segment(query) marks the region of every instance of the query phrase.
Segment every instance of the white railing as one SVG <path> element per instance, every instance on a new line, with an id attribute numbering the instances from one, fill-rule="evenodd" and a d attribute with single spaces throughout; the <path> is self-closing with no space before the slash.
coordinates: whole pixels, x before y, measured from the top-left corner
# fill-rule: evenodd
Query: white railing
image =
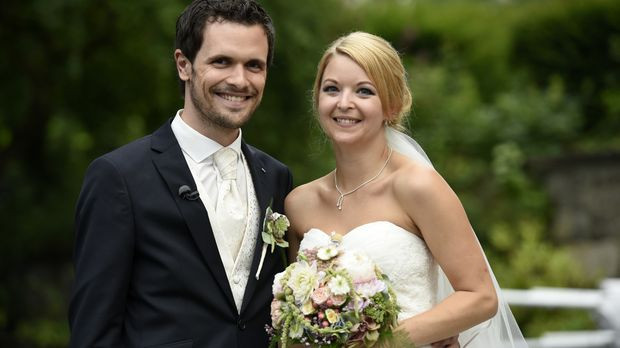
<path id="1" fill-rule="evenodd" d="M 549 332 L 539 338 L 527 340 L 530 348 L 620 348 L 620 278 L 602 280 L 599 289 L 573 289 L 559 288 L 537 287 L 527 290 L 503 289 L 502 292 L 511 306 L 537 307 L 548 308 L 571 308 L 590 309 L 594 314 L 600 330 L 592 331 L 579 331 Z"/>

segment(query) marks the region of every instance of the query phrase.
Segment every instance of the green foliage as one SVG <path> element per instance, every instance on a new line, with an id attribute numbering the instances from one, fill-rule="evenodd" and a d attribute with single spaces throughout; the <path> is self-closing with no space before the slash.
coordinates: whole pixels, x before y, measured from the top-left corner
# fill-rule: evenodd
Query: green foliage
<path id="1" fill-rule="evenodd" d="M 37 347 L 61 347 L 67 344 L 69 338 L 67 325 L 64 321 L 45 319 L 41 319 L 23 323 L 18 329 L 16 335 L 20 341 L 25 344 Z"/>
<path id="2" fill-rule="evenodd" d="M 553 246 L 543 239 L 544 228 L 536 218 L 525 218 L 515 226 L 503 223 L 499 223 L 492 228 L 491 232 L 490 245 L 494 247 L 493 264 L 497 274 L 498 281 L 502 286 L 516 288 L 525 288 L 535 286 L 550 286 L 591 287 L 595 286 L 592 281 L 584 278 L 583 273 L 579 266 L 571 257 L 567 250 Z M 517 244 L 521 245 L 517 248 L 513 247 Z"/>
<path id="3" fill-rule="evenodd" d="M 395 302 L 391 301 L 389 295 L 381 292 L 377 294 L 372 297 L 372 301 L 378 305 L 376 306 L 369 306 L 364 309 L 364 314 L 368 315 L 375 322 L 379 324 L 383 324 L 385 318 L 389 318 L 390 313 L 394 314 L 398 313 L 397 307 Z"/>
<path id="4" fill-rule="evenodd" d="M 587 142 L 594 140 L 603 148 L 611 138 L 617 137 L 617 130 L 620 126 L 620 114 L 617 109 L 618 99 L 610 96 L 616 96 L 620 82 L 620 3 L 612 0 L 596 0 L 587 2 L 573 1 L 550 1 L 543 11 L 528 11 L 528 15 L 515 25 L 515 40 L 512 57 L 516 65 L 526 67 L 532 79 L 540 85 L 547 84 L 550 78 L 559 77 L 565 81 L 569 94 L 578 96 L 584 120 L 579 129 L 586 136 Z"/>
<path id="5" fill-rule="evenodd" d="M 527 164 L 535 158 L 573 153 L 620 150 L 620 3 L 614 0 L 478 1 L 395 0 L 369 1 L 316 0 L 302 6 L 290 0 L 264 0 L 264 4 L 275 21 L 277 33 L 274 66 L 270 68 L 264 100 L 244 132 L 244 138 L 290 165 L 297 185 L 312 180 L 334 168 L 329 148 L 315 121 L 309 99 L 317 63 L 324 48 L 339 35 L 355 30 L 366 30 L 387 38 L 402 52 L 414 94 L 414 108 L 409 127 L 443 175 L 460 196 L 503 287 L 539 286 L 595 287 L 594 276 L 586 277 L 567 251 L 553 244 L 547 232 L 552 211 L 548 199 Z M 73 209 L 85 168 L 93 158 L 135 138 L 150 133 L 181 106 L 172 56 L 175 19 L 188 1 L 153 0 L 141 1 L 34 0 L 25 2 L 9 1 L 0 12 L 0 38 L 7 48 L 0 61 L 0 161 L 0 346 L 66 347 L 67 332 L 65 315 L 70 275 Z M 537 335 L 546 330 L 588 328 L 592 323 L 585 312 L 562 312 L 516 309 L 516 314 L 528 337 Z"/>

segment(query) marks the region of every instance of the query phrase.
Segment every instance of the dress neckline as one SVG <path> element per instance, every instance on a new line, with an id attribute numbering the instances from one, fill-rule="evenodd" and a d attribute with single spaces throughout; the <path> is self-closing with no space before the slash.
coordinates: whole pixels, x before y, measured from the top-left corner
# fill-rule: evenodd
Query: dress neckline
<path id="1" fill-rule="evenodd" d="M 402 232 L 406 233 L 417 238 L 418 239 L 423 242 L 423 239 L 414 233 L 390 221 L 384 220 L 376 220 L 356 226 L 351 229 L 346 233 L 341 235 L 343 239 L 345 239 L 354 232 L 363 230 L 362 228 L 377 224 L 386 224 L 391 226 Z M 324 235 L 327 237 L 330 237 L 330 234 L 318 228 L 310 228 L 304 235 L 315 231 Z"/>

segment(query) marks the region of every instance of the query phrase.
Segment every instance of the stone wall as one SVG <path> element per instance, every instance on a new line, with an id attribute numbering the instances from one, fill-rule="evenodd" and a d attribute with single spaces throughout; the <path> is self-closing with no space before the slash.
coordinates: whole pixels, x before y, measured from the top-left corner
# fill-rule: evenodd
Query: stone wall
<path id="1" fill-rule="evenodd" d="M 553 207 L 551 231 L 554 239 L 561 244 L 569 246 L 577 258 L 582 261 L 584 267 L 590 274 L 608 277 L 620 277 L 620 153 L 604 153 L 606 154 L 584 155 L 531 161 L 532 168 L 541 175 L 545 188 L 549 194 Z"/>

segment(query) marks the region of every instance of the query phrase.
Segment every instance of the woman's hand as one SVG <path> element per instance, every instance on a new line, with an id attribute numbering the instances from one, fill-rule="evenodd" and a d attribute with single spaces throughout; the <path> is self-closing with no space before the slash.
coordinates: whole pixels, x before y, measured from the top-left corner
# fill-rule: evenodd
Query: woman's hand
<path id="1" fill-rule="evenodd" d="M 430 344 L 432 348 L 460 348 L 460 345 L 458 341 L 458 335 Z"/>

